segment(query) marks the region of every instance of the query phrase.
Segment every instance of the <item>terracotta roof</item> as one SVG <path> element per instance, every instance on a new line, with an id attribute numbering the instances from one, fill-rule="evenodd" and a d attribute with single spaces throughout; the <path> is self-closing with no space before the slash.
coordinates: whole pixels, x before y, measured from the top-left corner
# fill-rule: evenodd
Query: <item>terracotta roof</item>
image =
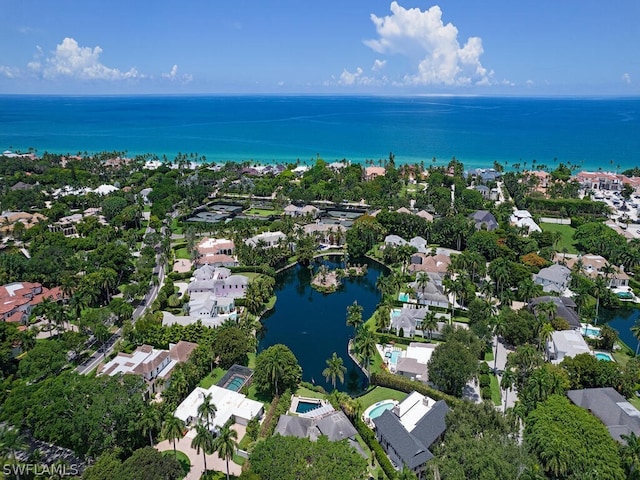
<path id="1" fill-rule="evenodd" d="M 199 344 L 185 341 L 179 341 L 177 344 L 170 348 L 169 353 L 171 358 L 179 362 L 185 362 L 188 360 L 192 353 Z"/>

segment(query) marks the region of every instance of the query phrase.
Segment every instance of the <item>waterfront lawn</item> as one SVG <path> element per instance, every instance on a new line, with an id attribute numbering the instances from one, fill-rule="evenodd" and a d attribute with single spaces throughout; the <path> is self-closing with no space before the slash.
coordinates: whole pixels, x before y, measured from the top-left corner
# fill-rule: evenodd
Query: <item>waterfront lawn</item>
<path id="1" fill-rule="evenodd" d="M 364 395 L 358 397 L 362 407 L 363 411 L 370 406 L 380 401 L 387 399 L 391 399 L 401 401 L 405 399 L 408 395 L 407 393 L 385 387 L 376 386 Z"/>
<path id="2" fill-rule="evenodd" d="M 295 393 L 297 395 L 302 397 L 313 398 L 322 399 L 326 398 L 326 394 L 314 391 L 304 387 L 299 387 Z"/>
<path id="3" fill-rule="evenodd" d="M 214 385 L 221 379 L 225 372 L 222 368 L 217 367 L 200 381 L 199 385 L 201 388 L 208 389 L 210 386 Z"/>
<path id="4" fill-rule="evenodd" d="M 579 253 L 575 247 L 575 243 L 573 239 L 573 235 L 576 229 L 569 225 L 565 225 L 544 223 L 540 223 L 541 229 L 546 232 L 560 232 L 561 237 L 557 244 L 557 251 L 561 253 L 566 248 L 567 253 L 575 254 Z"/>

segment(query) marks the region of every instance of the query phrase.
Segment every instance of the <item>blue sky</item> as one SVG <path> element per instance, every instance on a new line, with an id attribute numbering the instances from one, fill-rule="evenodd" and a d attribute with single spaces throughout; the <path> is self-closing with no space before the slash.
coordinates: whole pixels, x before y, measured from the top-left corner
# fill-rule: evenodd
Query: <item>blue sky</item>
<path id="1" fill-rule="evenodd" d="M 179 1 L 159 0 L 0 0 L 3 27 L 0 31 L 0 93 L 58 93 L 81 94 L 142 93 L 189 93 L 374 94 L 397 95 L 443 94 L 518 95 L 640 95 L 640 2 L 632 0 L 593 1 L 589 0 L 450 0 L 441 2 L 361 0 L 311 2 L 290 0 Z"/>

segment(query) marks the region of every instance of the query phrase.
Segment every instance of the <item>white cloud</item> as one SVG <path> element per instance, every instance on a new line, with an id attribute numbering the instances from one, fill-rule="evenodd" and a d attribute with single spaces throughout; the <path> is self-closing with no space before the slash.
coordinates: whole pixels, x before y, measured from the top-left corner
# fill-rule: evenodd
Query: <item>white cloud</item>
<path id="1" fill-rule="evenodd" d="M 66 37 L 57 47 L 55 51 L 42 62 L 39 58 L 43 56 L 40 48 L 34 60 L 28 64 L 29 69 L 47 79 L 65 77 L 83 80 L 120 80 L 145 78 L 134 68 L 124 71 L 106 66 L 100 62 L 101 47 L 81 47 L 75 39 Z"/>
<path id="2" fill-rule="evenodd" d="M 0 77 L 5 77 L 11 79 L 13 79 L 20 76 L 20 70 L 16 68 L 2 65 L 0 65 Z"/>
<path id="3" fill-rule="evenodd" d="M 161 77 L 170 81 L 179 81 L 183 83 L 187 83 L 191 82 L 193 78 L 191 74 L 185 74 L 179 75 L 178 72 L 179 68 L 177 67 L 179 66 L 174 64 L 170 72 L 168 73 L 161 73 Z"/>
<path id="4" fill-rule="evenodd" d="M 535 81 L 528 79 L 525 83 L 527 87 L 531 87 L 534 86 Z"/>
<path id="5" fill-rule="evenodd" d="M 407 57 L 415 63 L 415 72 L 406 75 L 401 83 L 408 85 L 422 85 L 437 84 L 452 85 L 487 84 L 492 83 L 493 72 L 486 69 L 480 62 L 480 57 L 484 51 L 481 38 L 471 36 L 461 48 L 458 38 L 458 29 L 451 23 L 443 24 L 441 8 L 436 5 L 424 11 L 417 8 L 406 9 L 393 0 L 390 6 L 392 14 L 381 18 L 371 13 L 371 19 L 380 38 L 366 41 L 366 45 L 376 52 L 382 54 L 399 54 Z"/>
<path id="6" fill-rule="evenodd" d="M 387 61 L 385 60 L 376 59 L 373 64 L 372 69 L 374 71 L 378 71 L 385 67 Z"/>
<path id="7" fill-rule="evenodd" d="M 361 67 L 357 67 L 355 72 L 350 72 L 346 69 L 344 69 L 337 82 L 340 85 L 346 86 L 361 85 L 369 85 L 367 86 L 376 85 L 382 85 L 388 82 L 387 81 L 386 77 L 378 78 L 367 76 L 363 74 L 364 72 Z"/>
<path id="8" fill-rule="evenodd" d="M 630 74 L 628 73 L 624 73 L 622 76 L 622 81 L 627 84 L 631 84 L 632 83 L 632 79 Z"/>

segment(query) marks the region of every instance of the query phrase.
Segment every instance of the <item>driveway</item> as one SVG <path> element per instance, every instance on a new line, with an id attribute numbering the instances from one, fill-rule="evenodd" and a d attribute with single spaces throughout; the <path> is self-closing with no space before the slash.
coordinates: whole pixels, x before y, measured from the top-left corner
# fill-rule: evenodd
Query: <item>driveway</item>
<path id="1" fill-rule="evenodd" d="M 191 447 L 191 443 L 195 434 L 195 428 L 188 431 L 184 437 L 176 442 L 176 448 L 184 453 L 189 457 L 191 464 L 191 470 L 184 480 L 199 480 L 204 471 L 204 464 L 202 451 L 198 454 L 195 449 Z M 217 453 L 206 456 L 207 465 L 207 469 L 226 473 L 226 461 L 220 458 Z M 156 449 L 160 451 L 173 451 L 173 442 L 165 440 L 156 445 Z M 229 473 L 238 477 L 241 473 L 241 466 L 236 464 L 232 460 L 229 463 Z M 238 441 L 243 437 L 247 427 L 238 425 L 234 425 L 234 429 L 238 432 Z"/>

